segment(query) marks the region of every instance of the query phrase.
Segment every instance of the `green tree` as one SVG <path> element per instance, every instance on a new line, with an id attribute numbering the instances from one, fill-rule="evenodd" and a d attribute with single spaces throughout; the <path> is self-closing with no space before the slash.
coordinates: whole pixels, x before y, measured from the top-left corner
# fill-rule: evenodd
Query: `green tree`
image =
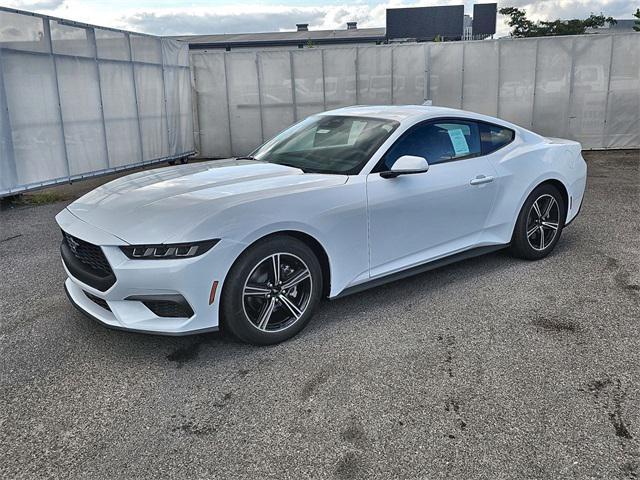
<path id="1" fill-rule="evenodd" d="M 515 37 L 530 37 L 585 34 L 587 28 L 596 28 L 604 26 L 607 23 L 614 24 L 617 22 L 611 17 L 605 17 L 602 13 L 598 15 L 591 14 L 587 19 L 582 20 L 578 19 L 545 21 L 539 21 L 535 22 L 528 19 L 524 10 L 513 7 L 507 7 L 499 9 L 499 13 L 508 17 L 508 24 L 511 28 L 510 36 Z"/>
<path id="2" fill-rule="evenodd" d="M 640 31 L 640 9 L 639 7 L 633 15 L 636 19 L 634 23 L 634 27 L 633 27 L 635 31 Z"/>

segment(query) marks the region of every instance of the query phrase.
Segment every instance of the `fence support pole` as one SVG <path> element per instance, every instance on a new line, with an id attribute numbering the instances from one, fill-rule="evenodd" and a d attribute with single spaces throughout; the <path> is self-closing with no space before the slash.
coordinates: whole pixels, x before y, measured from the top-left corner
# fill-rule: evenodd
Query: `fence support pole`
<path id="1" fill-rule="evenodd" d="M 320 49 L 321 55 L 321 59 L 322 81 L 323 103 L 323 111 L 327 111 L 326 94 L 326 87 L 325 70 L 325 66 L 324 49 Z"/>
<path id="2" fill-rule="evenodd" d="M 261 137 L 261 142 L 265 142 L 264 134 L 263 111 L 262 90 L 261 86 L 260 61 L 260 56 L 259 52 L 256 52 L 255 62 L 256 66 L 257 83 L 258 91 L 259 116 L 260 121 Z"/>
<path id="3" fill-rule="evenodd" d="M 425 59 L 424 82 L 424 102 L 431 100 L 430 84 L 431 82 L 430 76 L 431 66 L 430 49 L 430 45 L 426 43 L 425 48 Z"/>
<path id="4" fill-rule="evenodd" d="M 66 164 L 67 176 L 70 177 L 71 173 L 69 161 L 69 157 L 66 142 L 66 138 L 64 126 L 64 120 L 62 111 L 60 89 L 58 77 L 56 58 L 53 51 L 53 47 L 51 38 L 50 25 L 48 19 L 43 19 L 44 31 L 44 36 L 48 45 L 50 58 L 53 65 L 55 84 L 56 88 L 59 118 L 62 137 L 62 143 L 64 150 Z"/>
<path id="5" fill-rule="evenodd" d="M 573 105 L 573 88 L 575 69 L 575 39 L 571 38 L 571 61 L 569 83 L 569 93 L 568 98 L 567 117 L 565 127 L 564 138 L 570 138 L 569 135 L 571 131 L 570 124 L 572 119 L 573 111 L 572 113 Z"/>
<path id="6" fill-rule="evenodd" d="M 390 86 L 390 97 L 391 101 L 390 104 L 394 106 L 394 96 L 395 98 L 394 91 L 394 84 L 395 86 L 394 79 L 394 47 L 389 47 L 391 50 L 390 58 L 391 66 L 390 73 L 391 71 Z"/>
<path id="7" fill-rule="evenodd" d="M 133 49 L 130 34 L 125 34 L 126 40 L 129 47 L 129 51 L 131 66 L 131 74 L 134 94 L 138 129 L 138 136 L 140 152 L 140 161 L 143 162 L 144 160 L 144 154 L 142 130 L 142 121 L 140 113 L 139 102 L 139 98 L 137 89 L 136 74 L 136 65 L 134 62 Z M 164 94 L 164 71 L 163 74 L 163 96 Z M 166 103 L 165 106 L 166 109 Z"/>
<path id="8" fill-rule="evenodd" d="M 535 41 L 536 49 L 535 47 L 534 74 L 533 83 L 532 100 L 532 104 L 530 122 L 530 126 L 533 130 L 534 126 L 535 112 L 537 96 L 537 78 L 538 74 L 539 52 L 539 39 L 536 39 Z"/>
<path id="9" fill-rule="evenodd" d="M 227 58 L 227 54 L 225 51 L 223 54 L 224 77 L 225 79 L 225 89 L 227 108 L 228 125 L 229 137 L 229 143 L 230 155 L 232 156 L 234 155 L 233 142 L 232 129 L 231 118 L 230 105 L 229 88 L 228 75 Z"/>
<path id="10" fill-rule="evenodd" d="M 497 42 L 497 82 L 496 105 L 496 117 L 500 118 L 500 102 L 501 80 L 501 42 Z"/>
<path id="11" fill-rule="evenodd" d="M 292 94 L 293 118 L 295 124 L 298 120 L 297 113 L 296 89 L 295 78 L 294 64 L 293 57 L 293 51 L 289 51 L 290 67 L 291 88 Z"/>
<path id="12" fill-rule="evenodd" d="M 101 116 L 102 124 L 102 129 L 104 141 L 107 166 L 106 164 L 107 169 L 111 167 L 110 157 L 108 147 L 108 143 L 106 129 L 106 125 L 104 113 L 102 90 L 99 65 L 98 59 L 97 46 L 97 42 L 94 29 L 87 29 L 87 33 L 89 37 L 89 41 L 92 42 L 94 50 L 94 56 L 96 69 L 98 90 L 99 94 L 99 107 Z"/>
<path id="13" fill-rule="evenodd" d="M 177 148 L 177 142 L 176 145 L 175 152 L 171 150 L 170 138 L 171 136 L 171 130 L 169 120 L 168 103 L 168 99 L 166 85 L 165 72 L 165 68 L 164 55 L 162 51 L 162 39 L 159 40 L 160 44 L 161 61 L 162 69 L 162 76 L 164 96 L 165 112 L 165 116 L 167 127 L 167 135 L 168 155 L 172 156 L 178 153 Z M 179 117 L 179 111 L 178 114 Z"/>
<path id="14" fill-rule="evenodd" d="M 464 69 L 465 61 L 465 45 L 466 45 L 463 41 L 462 46 L 462 55 L 461 76 L 460 98 L 460 108 L 464 110 L 464 73 L 465 67 Z"/>
<path id="15" fill-rule="evenodd" d="M 189 67 L 190 71 L 191 88 L 192 96 L 192 104 L 191 106 L 193 122 L 194 138 L 194 142 L 200 157 L 202 152 L 202 141 L 200 127 L 200 114 L 198 90 L 197 69 L 195 65 L 195 61 L 193 61 L 193 68 Z M 189 62 L 191 66 L 191 55 L 189 52 Z"/>
<path id="16" fill-rule="evenodd" d="M 608 127 L 607 121 L 608 117 L 609 105 L 609 98 L 611 86 L 611 77 L 613 62 L 614 45 L 615 39 L 615 35 L 611 35 L 611 43 L 609 59 L 609 64 L 607 85 L 607 89 L 605 102 L 604 117 L 602 135 L 601 147 L 605 149 L 606 143 L 606 139 Z"/>
<path id="17" fill-rule="evenodd" d="M 0 133 L 4 138 L 0 139 L 0 153 L 5 160 L 4 166 L 2 170 L 3 175 L 3 179 L 0 179 L 0 192 L 6 188 L 10 189 L 18 183 L 15 154 L 14 149 L 10 114 L 4 82 L 4 72 L 2 52 L 2 48 L 0 48 L 0 105 L 4 105 L 5 108 L 0 111 L 0 114 L 3 118 L 2 122 L 5 126 L 5 130 Z M 3 180 L 5 186 L 2 188 Z"/>
<path id="18" fill-rule="evenodd" d="M 357 105 L 361 104 L 359 102 L 359 47 L 355 47 L 356 51 L 355 55 L 355 59 L 354 63 L 355 67 L 355 95 L 356 99 L 355 104 Z"/>

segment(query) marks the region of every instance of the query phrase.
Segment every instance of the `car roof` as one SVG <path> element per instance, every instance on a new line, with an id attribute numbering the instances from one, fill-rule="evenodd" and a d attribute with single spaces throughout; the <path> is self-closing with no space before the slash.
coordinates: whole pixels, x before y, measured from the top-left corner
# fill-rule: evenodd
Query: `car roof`
<path id="1" fill-rule="evenodd" d="M 477 118 L 477 114 L 456 109 L 422 105 L 380 105 L 378 106 L 351 106 L 323 112 L 321 115 L 342 115 L 378 118 L 400 121 L 412 119 L 424 119 L 442 116 L 465 116 Z"/>

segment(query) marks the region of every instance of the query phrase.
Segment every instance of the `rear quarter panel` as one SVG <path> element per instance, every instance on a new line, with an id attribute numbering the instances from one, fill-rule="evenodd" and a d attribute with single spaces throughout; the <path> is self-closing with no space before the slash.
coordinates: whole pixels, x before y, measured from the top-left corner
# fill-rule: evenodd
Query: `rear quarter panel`
<path id="1" fill-rule="evenodd" d="M 517 135 L 516 140 L 506 147 L 490 155 L 490 160 L 498 173 L 499 189 L 495 205 L 488 221 L 486 230 L 481 240 L 482 244 L 505 243 L 510 242 L 518 215 L 525 200 L 538 185 L 549 180 L 559 181 L 566 189 L 570 207 L 567 212 L 567 223 L 575 216 L 581 204 L 586 182 L 586 165 L 581 155 L 581 147 L 579 143 L 566 140 L 552 141 L 541 137 L 535 142 Z"/>

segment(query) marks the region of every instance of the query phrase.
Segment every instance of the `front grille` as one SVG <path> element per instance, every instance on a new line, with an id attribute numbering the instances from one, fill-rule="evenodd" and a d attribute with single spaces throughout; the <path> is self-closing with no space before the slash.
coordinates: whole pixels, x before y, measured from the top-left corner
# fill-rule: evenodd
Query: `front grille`
<path id="1" fill-rule="evenodd" d="M 97 272 L 101 272 L 105 276 L 112 275 L 113 272 L 105 256 L 100 247 L 82 240 L 63 231 L 64 240 L 70 248 L 72 254 L 81 262 Z"/>
<path id="2" fill-rule="evenodd" d="M 63 231 L 63 239 L 61 243 L 61 250 L 62 258 L 71 275 L 82 282 L 98 290 L 103 292 L 109 289 L 115 283 L 116 278 L 102 250 L 99 246 L 90 243 L 73 236 Z"/>
<path id="3" fill-rule="evenodd" d="M 87 297 L 88 298 L 99 306 L 106 310 L 111 311 L 111 310 L 107 302 L 103 299 L 91 294 L 87 292 L 83 292 Z"/>

